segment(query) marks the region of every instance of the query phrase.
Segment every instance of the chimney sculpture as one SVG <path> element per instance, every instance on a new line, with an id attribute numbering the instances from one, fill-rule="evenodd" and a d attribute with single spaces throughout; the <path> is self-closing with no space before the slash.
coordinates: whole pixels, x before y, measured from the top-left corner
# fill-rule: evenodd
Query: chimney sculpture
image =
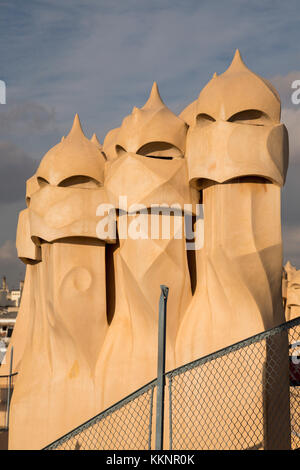
<path id="1" fill-rule="evenodd" d="M 4 363 L 1 367 L 1 374 L 9 374 L 9 367 L 11 351 L 12 346 L 14 348 L 13 357 L 13 372 L 18 372 L 20 368 L 20 363 L 23 356 L 26 343 L 30 338 L 32 327 L 32 319 L 31 310 L 32 298 L 34 298 L 34 290 L 31 279 L 37 268 L 36 266 L 41 260 L 41 248 L 32 241 L 30 231 L 29 210 L 31 197 L 39 188 L 36 176 L 34 175 L 26 181 L 26 201 L 27 209 L 20 212 L 18 222 L 16 238 L 16 244 L 18 256 L 26 265 L 26 270 L 24 286 L 20 282 L 20 288 L 22 285 L 22 297 L 17 319 L 12 338 L 6 353 L 6 359 Z"/>
<path id="2" fill-rule="evenodd" d="M 281 292 L 282 262 L 282 250 L 280 208 L 280 192 L 285 180 L 288 162 L 288 138 L 286 129 L 280 122 L 280 100 L 278 94 L 269 83 L 246 68 L 238 50 L 228 70 L 219 76 L 214 76 L 199 95 L 197 105 L 184 113 L 191 120 L 190 110 L 197 109 L 188 132 L 186 152 L 190 184 L 198 190 L 204 206 L 204 246 L 197 254 L 197 285 L 193 299 L 185 314 L 177 336 L 176 355 L 179 365 L 209 354 L 255 334 L 285 322 Z M 206 400 L 213 403 L 216 393 L 222 406 L 221 415 L 230 416 L 232 404 L 240 403 L 238 411 L 242 419 L 245 413 L 245 428 L 239 431 L 247 441 L 247 416 L 251 417 L 258 429 L 256 446 L 268 449 L 290 449 L 288 358 L 288 339 L 285 333 L 266 340 L 266 356 L 257 353 L 254 373 L 252 364 L 238 354 L 229 354 L 223 361 L 222 366 L 228 376 L 237 377 L 237 382 L 228 392 L 223 381 L 216 382 L 210 389 L 211 375 L 203 379 L 207 386 Z M 231 424 L 227 421 L 214 425 L 215 407 L 209 408 L 202 411 L 213 428 L 199 433 L 199 448 L 203 448 L 206 432 L 228 448 L 238 448 L 238 444 L 228 438 Z M 259 386 L 257 391 L 251 390 L 251 381 L 255 372 Z M 260 415 L 255 416 L 255 410 L 260 410 Z M 239 401 L 230 397 L 239 396 Z M 195 400 L 192 395 L 187 400 Z"/>
<path id="3" fill-rule="evenodd" d="M 157 363 L 157 338 L 158 320 L 157 309 L 161 283 L 171 286 L 168 302 L 167 339 L 167 368 L 175 367 L 174 349 L 177 331 L 181 317 L 191 298 L 191 293 L 184 235 L 183 206 L 191 201 L 184 155 L 187 126 L 184 121 L 174 115 L 162 102 L 156 83 L 154 83 L 149 99 L 141 109 L 134 108 L 132 114 L 124 119 L 121 127 L 105 140 L 111 150 L 110 155 L 118 155 L 107 164 L 105 186 L 109 200 L 118 210 L 118 226 L 119 246 L 114 253 L 116 303 L 113 317 L 98 364 L 99 368 L 99 389 L 103 389 L 103 397 L 102 408 L 105 408 L 149 381 L 155 378 Z"/>
<path id="4" fill-rule="evenodd" d="M 20 319 L 30 316 L 30 322 L 27 326 L 27 340 L 22 357 L 11 406 L 9 446 L 13 448 L 40 448 L 97 412 L 100 405 L 94 378 L 96 362 L 108 327 L 106 315 L 105 242 L 98 239 L 96 232 L 97 221 L 96 212 L 98 205 L 106 201 L 103 185 L 104 158 L 98 146 L 84 136 L 77 114 L 70 134 L 45 155 L 36 173 L 37 188 L 28 197 L 29 207 L 20 214 L 18 233 L 18 248 L 21 259 L 32 260 L 39 263 L 28 267 L 25 284 L 30 293 L 22 301 L 26 310 Z"/>
<path id="5" fill-rule="evenodd" d="M 141 109 L 135 108 L 123 121 L 121 126 L 108 132 L 102 147 L 95 134 L 90 141 L 84 136 L 77 114 L 71 132 L 45 155 L 36 173 L 27 183 L 27 209 L 20 213 L 17 235 L 18 255 L 27 265 L 25 285 L 19 314 L 12 340 L 15 350 L 15 370 L 19 372 L 11 404 L 9 445 L 11 449 L 41 448 L 134 391 L 156 377 L 157 356 L 158 303 L 161 283 L 169 287 L 167 330 L 166 368 L 169 370 L 284 322 L 284 312 L 281 289 L 282 253 L 280 210 L 280 192 L 285 180 L 288 162 L 288 138 L 286 129 L 280 122 L 280 99 L 271 84 L 248 69 L 237 51 L 228 70 L 219 76 L 215 74 L 200 94 L 178 117 L 164 105 L 155 82 L 149 98 Z M 238 412 L 246 419 L 253 406 L 254 423 L 260 431 L 255 446 L 267 448 L 289 448 L 288 338 L 285 334 L 266 340 L 266 356 L 255 364 L 258 388 L 257 393 L 243 393 Z M 234 394 L 247 389 L 248 380 L 254 374 L 250 364 L 240 363 L 240 356 L 228 354 L 222 363 L 229 373 L 243 378 L 227 393 L 222 380 L 207 391 L 207 410 L 195 408 L 195 413 L 213 414 L 216 408 L 208 406 L 217 393 L 222 407 L 220 414 L 230 411 Z M 193 219 L 198 212 L 195 203 L 204 204 L 204 239 L 200 239 L 203 219 L 196 220 L 196 252 L 188 251 L 184 233 L 186 216 Z M 226 441 L 231 420 L 211 429 L 211 435 L 232 447 L 239 444 Z M 206 432 L 204 428 L 196 431 L 202 449 Z M 274 405 L 283 427 L 279 433 L 274 418 Z M 101 230 L 113 219 L 113 232 Z M 269 382 L 274 362 L 279 372 Z M 187 390 L 186 400 L 195 400 Z M 241 432 L 247 437 L 247 423 Z M 254 415 L 258 408 L 262 416 Z"/>
<path id="6" fill-rule="evenodd" d="M 288 162 L 288 140 L 286 128 L 280 121 L 280 100 L 278 94 L 269 83 L 246 68 L 238 50 L 228 70 L 219 76 L 214 76 L 200 93 L 193 125 L 188 130 L 186 155 L 190 184 L 197 189 L 203 199 L 204 211 L 204 248 L 198 253 L 197 266 L 197 288 L 191 305 L 185 314 L 178 337 L 177 345 L 181 362 L 186 362 L 214 351 L 283 322 L 284 318 L 281 295 L 282 249 L 280 210 L 280 192 L 285 180 Z M 191 344 L 186 347 L 187 336 Z"/>

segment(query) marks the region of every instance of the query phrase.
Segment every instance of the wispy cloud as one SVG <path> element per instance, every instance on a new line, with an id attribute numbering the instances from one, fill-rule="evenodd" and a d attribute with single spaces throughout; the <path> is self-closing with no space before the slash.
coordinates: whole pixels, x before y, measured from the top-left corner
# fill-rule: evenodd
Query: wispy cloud
<path id="1" fill-rule="evenodd" d="M 300 80 L 300 71 L 293 71 L 283 75 L 279 75 L 272 77 L 271 81 L 278 91 L 281 98 L 282 106 L 286 108 L 296 108 L 292 101 L 291 97 L 294 90 L 292 87 L 292 83 L 296 80 Z"/>
<path id="2" fill-rule="evenodd" d="M 24 101 L 20 103 L 10 105 L 10 104 L 5 105 L 1 110 L 0 117 L 0 137 L 9 137 L 13 138 L 17 135 L 23 134 L 30 135 L 43 132 L 49 130 L 49 126 L 55 122 L 55 114 L 54 109 L 50 109 L 38 103 Z"/>
<path id="3" fill-rule="evenodd" d="M 25 197 L 25 187 L 26 179 L 33 175 L 37 166 L 37 162 L 16 146 L 10 142 L 0 141 L 0 203 L 6 202 L 11 203 Z"/>
<path id="4" fill-rule="evenodd" d="M 300 163 L 300 131 L 299 133 L 300 125 L 300 107 L 293 106 L 295 107 L 292 109 L 283 109 L 282 114 L 282 120 L 285 124 L 288 130 L 289 134 L 289 140 L 291 163 L 296 162 Z"/>
<path id="5" fill-rule="evenodd" d="M 8 240 L 1 246 L 0 247 L 0 260 L 2 260 L 15 259 L 17 255 L 16 247 L 14 242 L 10 240 Z"/>
<path id="6" fill-rule="evenodd" d="M 111 128 L 117 127 L 134 106 L 142 106 L 146 100 L 153 81 L 157 80 L 163 100 L 175 112 L 179 112 L 196 97 L 215 71 L 221 73 L 228 67 L 235 49 L 239 47 L 248 66 L 261 75 L 271 79 L 282 95 L 284 121 L 289 129 L 291 153 L 291 164 L 286 187 L 283 192 L 283 220 L 286 225 L 295 226 L 300 221 L 298 205 L 300 173 L 298 127 L 300 111 L 290 103 L 290 81 L 298 77 L 299 59 L 299 30 L 300 12 L 298 0 L 284 2 L 277 0 L 213 0 L 190 0 L 183 2 L 179 0 L 109 0 L 26 0 L 1 1 L 0 30 L 1 78 L 7 82 L 7 105 L 0 105 L 0 194 L 1 214 L 5 215 L 7 223 L 0 231 L 0 243 L 15 236 L 13 228 L 10 236 L 6 227 L 15 227 L 16 209 L 25 194 L 25 180 L 34 172 L 38 159 L 70 129 L 75 112 L 79 112 L 84 129 L 89 137 L 95 130 L 101 141 Z"/>
<path id="7" fill-rule="evenodd" d="M 295 47 L 297 43 L 299 18 L 297 0 L 291 0 L 287 3 L 271 0 L 247 2 L 243 0 L 187 1 L 163 0 L 149 2 L 145 0 L 128 0 L 124 6 L 120 1 L 103 1 L 89 0 L 85 2 L 77 0 L 63 2 L 53 1 L 12 1 L 12 7 L 5 8 L 0 30 L 3 36 L 0 45 L 5 60 L 2 72 L 8 83 L 8 100 L 32 100 L 56 109 L 59 122 L 66 126 L 76 111 L 81 113 L 89 132 L 97 130 L 102 139 L 109 128 L 117 126 L 134 105 L 142 105 L 154 79 L 159 82 L 163 98 L 171 108 L 178 112 L 197 96 L 203 86 L 215 71 L 222 72 L 229 64 L 235 48 L 240 47 L 249 66 L 259 73 L 270 77 L 294 70 L 296 66 Z"/>
<path id="8" fill-rule="evenodd" d="M 0 276 L 6 275 L 10 288 L 17 286 L 17 282 L 24 279 L 25 271 L 25 265 L 17 258 L 17 254 L 15 244 L 12 240 L 6 240 L 0 247 Z"/>
<path id="9" fill-rule="evenodd" d="M 300 267 L 300 224 L 296 226 L 284 226 L 283 229 L 284 256 L 285 262 L 289 260 L 299 269 Z"/>

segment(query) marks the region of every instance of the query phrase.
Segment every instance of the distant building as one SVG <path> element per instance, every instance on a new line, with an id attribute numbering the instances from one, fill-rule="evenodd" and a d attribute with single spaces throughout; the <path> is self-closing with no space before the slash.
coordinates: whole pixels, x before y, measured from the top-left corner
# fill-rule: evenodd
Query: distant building
<path id="1" fill-rule="evenodd" d="M 1 343 L 7 347 L 11 338 L 18 312 L 21 300 L 23 288 L 23 280 L 20 284 L 18 289 L 9 290 L 5 275 L 2 279 L 2 284 L 0 290 L 0 337 Z"/>
<path id="2" fill-rule="evenodd" d="M 16 289 L 9 290 L 5 276 L 3 276 L 2 281 L 2 286 L 0 290 L 0 310 L 4 308 L 5 309 L 9 309 L 10 311 L 12 306 L 14 311 L 16 306 L 17 307 L 19 307 L 21 299 L 23 288 L 23 281 L 20 282 L 19 288 L 14 288 Z"/>
<path id="3" fill-rule="evenodd" d="M 10 293 L 10 299 L 14 304 L 15 302 L 15 306 L 19 307 L 20 303 L 21 295 L 21 290 L 19 289 L 17 290 L 12 290 Z"/>
<path id="4" fill-rule="evenodd" d="M 300 270 L 298 270 L 288 261 L 283 269 L 282 290 L 284 302 L 286 321 L 296 318 L 300 315 Z"/>

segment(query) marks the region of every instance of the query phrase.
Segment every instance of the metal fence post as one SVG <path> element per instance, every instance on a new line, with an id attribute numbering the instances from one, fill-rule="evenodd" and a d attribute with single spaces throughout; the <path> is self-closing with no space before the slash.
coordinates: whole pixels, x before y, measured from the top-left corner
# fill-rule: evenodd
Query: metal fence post
<path id="1" fill-rule="evenodd" d="M 9 427 L 9 413 L 10 409 L 11 391 L 11 380 L 12 374 L 13 356 L 13 345 L 11 348 L 10 362 L 9 377 L 8 385 L 7 402 L 7 406 L 6 425 L 7 430 Z"/>
<path id="2" fill-rule="evenodd" d="M 161 284 L 161 294 L 159 304 L 159 313 L 158 336 L 158 353 L 157 376 L 157 393 L 156 416 L 156 450 L 163 450 L 163 439 L 164 417 L 164 406 L 165 384 L 165 366 L 166 344 L 166 323 L 167 301 L 169 289 L 165 286 Z"/>

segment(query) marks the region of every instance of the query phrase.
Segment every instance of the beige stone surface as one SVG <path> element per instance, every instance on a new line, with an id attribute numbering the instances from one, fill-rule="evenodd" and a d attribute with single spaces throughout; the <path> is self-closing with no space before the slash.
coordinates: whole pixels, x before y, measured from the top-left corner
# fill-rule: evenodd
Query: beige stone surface
<path id="1" fill-rule="evenodd" d="M 284 322 L 284 315 L 281 292 L 282 260 L 281 220 L 280 215 L 280 187 L 284 183 L 288 161 L 287 130 L 280 123 L 280 101 L 277 93 L 269 83 L 246 68 L 238 50 L 229 68 L 222 74 L 213 78 L 200 93 L 197 104 L 189 110 L 196 113 L 187 135 L 186 154 L 190 184 L 198 190 L 204 206 L 204 246 L 196 255 L 196 271 L 197 283 L 192 301 L 184 315 L 176 340 L 176 364 L 179 365 L 201 357 L 267 329 Z M 289 419 L 289 386 L 287 368 L 288 336 L 277 341 L 272 350 L 266 350 L 266 361 L 257 361 L 256 366 L 262 385 L 265 372 L 275 358 L 282 363 L 282 373 L 270 393 L 267 382 L 265 394 L 260 388 L 248 404 L 248 412 L 258 430 L 262 420 L 254 413 L 264 405 L 265 428 L 257 436 L 256 445 L 271 449 L 290 447 Z M 275 402 L 279 420 L 284 423 L 279 437 L 274 418 Z M 224 402 L 223 412 L 230 415 L 230 405 L 219 389 L 219 399 Z M 243 377 L 252 375 L 252 363 L 243 363 Z M 236 393 L 240 387 L 240 397 L 245 396 L 244 379 L 236 387 Z M 230 436 L 230 424 L 228 420 L 221 430 Z M 209 391 L 207 401 L 213 400 L 214 391 Z M 191 395 L 186 398 L 191 405 L 196 399 Z M 228 442 L 226 448 L 234 448 L 234 442 Z M 240 413 L 245 408 L 241 400 Z"/>
<path id="2" fill-rule="evenodd" d="M 97 412 L 99 408 L 98 397 L 94 381 L 95 366 L 108 326 L 106 315 L 106 290 L 105 243 L 97 237 L 96 228 L 99 218 L 96 214 L 97 206 L 106 199 L 103 187 L 103 175 L 105 159 L 98 145 L 88 140 L 83 134 L 77 114 L 72 129 L 66 138 L 45 155 L 34 178 L 28 184 L 28 208 L 20 214 L 17 242 L 20 259 L 42 261 L 27 268 L 24 292 L 20 312 L 12 342 L 18 353 L 14 364 L 18 366 L 18 377 L 11 406 L 11 430 L 9 438 L 10 448 L 40 448 Z M 23 327 L 23 339 L 20 340 L 20 326 Z M 83 397 L 88 397 L 88 405 Z M 40 254 L 37 260 L 36 251 Z M 74 399 L 77 403 L 74 409 Z"/>
<path id="3" fill-rule="evenodd" d="M 199 94 L 193 125 L 188 129 L 186 152 L 190 183 L 197 188 L 204 205 L 204 247 L 197 254 L 197 285 L 192 302 L 185 315 L 178 334 L 176 355 L 180 363 L 187 362 L 283 322 L 284 316 L 281 299 L 282 250 L 280 210 L 280 186 L 285 180 L 288 158 L 287 134 L 280 122 L 280 99 L 270 84 L 256 75 L 246 67 L 237 51 L 230 66 L 222 75 L 214 76 Z M 188 336 L 190 347 L 185 347 Z"/>
<path id="4" fill-rule="evenodd" d="M 166 107 L 161 98 L 158 89 L 157 84 L 154 82 L 148 101 L 141 109 L 134 107 L 131 115 L 127 116 L 123 121 L 118 133 L 116 147 L 124 150 L 142 155 L 182 157 L 185 149 L 185 140 L 187 128 L 186 124 Z"/>
<path id="5" fill-rule="evenodd" d="M 125 118 L 114 142 L 118 158 L 109 163 L 106 170 L 105 188 L 110 201 L 119 209 L 118 223 L 119 245 L 114 251 L 112 259 L 114 264 L 116 300 L 114 314 L 98 363 L 99 373 L 97 377 L 99 388 L 103 390 L 102 409 L 107 407 L 152 379 L 156 377 L 157 353 L 158 302 L 161 284 L 172 285 L 168 302 L 169 313 L 167 332 L 167 365 L 169 369 L 175 366 L 174 349 L 177 331 L 181 317 L 191 299 L 191 292 L 184 236 L 176 239 L 176 232 L 184 230 L 182 210 L 177 216 L 170 216 L 170 212 L 157 213 L 154 220 L 150 213 L 151 205 L 155 205 L 158 212 L 165 203 L 169 206 L 176 204 L 180 207 L 191 202 L 186 163 L 179 152 L 183 151 L 185 144 L 186 124 L 170 112 L 162 101 L 155 82 L 145 107 L 140 110 L 135 108 L 129 117 Z M 132 223 L 140 224 L 140 234 L 137 239 L 131 237 L 130 230 Z M 139 215 L 131 214 L 134 205 L 142 204 L 145 209 Z M 170 235 L 164 240 L 162 230 L 165 223 L 170 225 Z M 156 227 L 156 220 L 158 230 L 156 238 L 151 237 L 151 233 Z M 126 205 L 120 205 L 120 198 L 126 194 Z"/>
<path id="6" fill-rule="evenodd" d="M 40 186 L 39 185 L 36 174 L 35 176 L 34 174 L 32 177 L 27 180 L 26 185 L 26 201 L 27 207 L 29 207 L 31 199 L 31 196 L 37 191 L 38 191 Z"/>
<path id="7" fill-rule="evenodd" d="M 93 142 L 101 151 L 103 147 L 102 145 L 98 139 L 97 135 L 95 134 L 97 133 L 93 133 L 91 140 L 91 142 Z"/>
<path id="8" fill-rule="evenodd" d="M 92 142 L 84 136 L 78 116 L 76 113 L 72 129 L 66 138 L 46 153 L 41 162 L 36 174 L 40 186 L 48 184 L 55 186 L 69 187 L 75 185 L 89 187 L 98 187 L 103 185 L 103 175 L 105 160 L 98 147 Z"/>
<path id="9" fill-rule="evenodd" d="M 103 151 L 108 161 L 109 160 L 113 160 L 117 158 L 118 156 L 116 150 L 115 142 L 120 128 L 116 128 L 109 131 L 105 137 L 103 144 Z"/>
<path id="10" fill-rule="evenodd" d="M 103 242 L 94 239 L 94 243 L 82 240 L 74 240 L 42 245 L 43 262 L 36 265 L 31 277 L 31 297 L 30 310 L 31 324 L 30 339 L 26 344 L 22 359 L 11 406 L 9 448 L 40 448 L 98 412 L 99 406 L 99 393 L 95 386 L 94 375 L 96 361 L 107 329 L 104 266 L 105 250 Z"/>
<path id="11" fill-rule="evenodd" d="M 246 67 L 237 51 L 229 68 L 222 74 L 217 77 L 213 77 L 200 93 L 197 104 L 197 109 L 194 123 L 189 130 L 186 153 L 188 162 L 191 183 L 202 188 L 201 180 L 206 179 L 217 182 L 224 182 L 234 178 L 245 176 L 260 176 L 280 185 L 284 184 L 288 162 L 288 138 L 285 126 L 280 123 L 280 100 L 277 93 L 270 84 L 252 72 Z"/>
<path id="12" fill-rule="evenodd" d="M 19 213 L 19 217 L 17 231 L 16 240 L 16 244 L 18 256 L 24 263 L 33 264 L 37 262 L 41 261 L 41 252 L 40 247 L 36 245 L 33 241 L 31 237 L 30 222 L 29 217 L 30 217 L 28 208 Z"/>

